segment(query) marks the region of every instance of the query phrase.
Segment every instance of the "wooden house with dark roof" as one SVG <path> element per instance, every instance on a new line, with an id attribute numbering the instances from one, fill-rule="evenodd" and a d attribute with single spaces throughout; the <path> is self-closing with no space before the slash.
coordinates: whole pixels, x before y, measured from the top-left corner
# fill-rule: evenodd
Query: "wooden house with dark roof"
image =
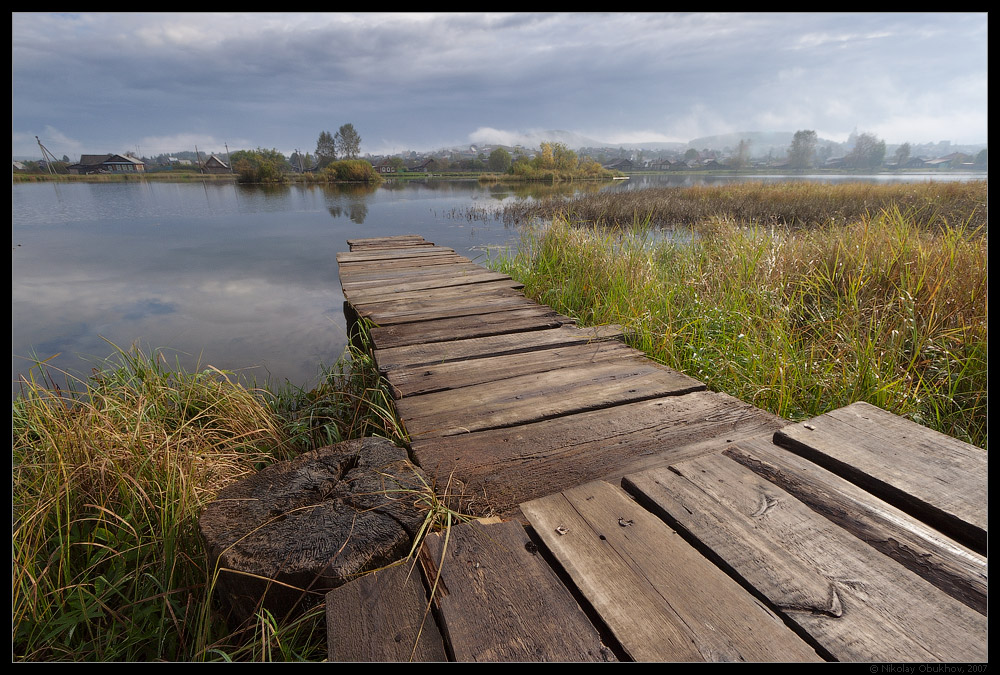
<path id="1" fill-rule="evenodd" d="M 213 154 L 205 161 L 202 167 L 202 172 L 210 174 L 224 174 L 231 173 L 230 167 L 218 157 Z"/>
<path id="2" fill-rule="evenodd" d="M 75 174 L 120 173 L 145 173 L 145 163 L 134 157 L 117 154 L 104 154 L 102 155 L 82 155 L 79 163 L 68 166 L 68 172 Z"/>

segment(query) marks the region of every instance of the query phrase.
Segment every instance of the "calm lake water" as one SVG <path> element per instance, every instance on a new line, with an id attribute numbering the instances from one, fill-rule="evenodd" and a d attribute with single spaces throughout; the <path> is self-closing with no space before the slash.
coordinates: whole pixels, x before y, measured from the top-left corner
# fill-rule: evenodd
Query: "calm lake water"
<path id="1" fill-rule="evenodd" d="M 248 380 L 309 387 L 317 382 L 320 364 L 330 365 L 344 352 L 347 336 L 335 253 L 348 250 L 347 238 L 415 234 L 484 263 L 490 249 L 516 244 L 519 233 L 490 218 L 467 219 L 467 207 L 501 207 L 505 201 L 554 193 L 573 193 L 574 187 L 483 186 L 474 181 L 430 181 L 387 183 L 379 187 L 293 185 L 279 188 L 244 187 L 231 184 L 145 182 L 129 183 L 20 183 L 12 185 L 12 357 L 13 393 L 36 359 L 79 376 L 90 372 L 119 347 L 139 344 L 144 350 L 161 349 L 168 359 L 189 371 L 211 367 L 237 372 Z M 707 184 L 735 180 L 731 177 L 691 176 L 646 176 L 581 189 L 632 190 L 650 186 Z M 934 180 L 983 180 L 986 174 L 933 175 Z M 784 180 L 771 176 L 742 176 L 737 180 Z M 795 177 L 829 182 L 859 178 Z M 866 180 L 897 181 L 901 178 L 872 176 Z"/>

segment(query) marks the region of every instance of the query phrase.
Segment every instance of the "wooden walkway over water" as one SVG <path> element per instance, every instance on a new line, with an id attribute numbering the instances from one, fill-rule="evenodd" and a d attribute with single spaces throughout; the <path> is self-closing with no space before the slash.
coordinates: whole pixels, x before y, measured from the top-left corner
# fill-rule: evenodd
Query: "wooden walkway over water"
<path id="1" fill-rule="evenodd" d="M 327 598 L 330 660 L 595 661 L 786 661 L 979 662 L 987 659 L 987 453 L 862 403 L 795 425 L 727 396 L 624 346 L 617 328 L 579 328 L 570 319 L 525 298 L 516 282 L 417 236 L 350 240 L 351 251 L 337 256 L 349 312 L 369 321 L 376 362 L 395 393 L 398 416 L 409 434 L 413 459 L 440 485 L 459 485 L 472 512 L 501 514 L 502 522 L 474 522 L 428 537 L 420 554 L 420 573 L 396 566 L 333 590 Z M 425 615 L 429 588 L 437 584 L 431 613 Z"/>

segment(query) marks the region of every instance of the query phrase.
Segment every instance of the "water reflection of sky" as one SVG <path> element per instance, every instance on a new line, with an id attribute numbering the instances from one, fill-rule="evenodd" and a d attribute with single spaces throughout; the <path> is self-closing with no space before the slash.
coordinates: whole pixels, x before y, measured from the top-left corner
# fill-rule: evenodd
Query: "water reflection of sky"
<path id="1" fill-rule="evenodd" d="M 12 185 L 12 364 L 14 384 L 36 358 L 79 375 L 115 351 L 112 345 L 163 349 L 168 361 L 190 370 L 211 367 L 238 371 L 253 379 L 302 386 L 314 384 L 320 364 L 330 364 L 343 352 L 347 338 L 335 253 L 347 250 L 347 238 L 416 234 L 482 262 L 488 248 L 515 242 L 518 233 L 483 215 L 510 199 L 597 189 L 633 189 L 706 177 L 638 176 L 629 181 L 571 186 L 481 185 L 474 181 L 422 181 L 390 183 L 378 188 L 292 185 L 274 188 L 243 187 L 230 184 L 144 182 L 126 183 L 33 183 Z M 465 217 L 470 206 L 480 216 Z"/>
<path id="2" fill-rule="evenodd" d="M 417 233 L 476 259 L 485 247 L 507 243 L 517 234 L 496 223 L 455 218 L 456 213 L 481 199 L 497 204 L 497 192 L 473 182 L 419 184 L 376 190 L 355 187 L 290 186 L 273 189 L 149 181 L 144 183 L 15 184 L 12 189 L 12 333 L 13 379 L 26 372 L 32 358 L 49 359 L 53 366 L 84 373 L 115 350 L 108 342 L 125 348 L 138 341 L 144 348 L 164 348 L 168 361 L 190 369 L 210 366 L 243 372 L 257 380 L 288 381 L 300 386 L 314 383 L 320 363 L 331 364 L 345 348 L 346 330 L 335 253 L 347 249 L 347 238 Z"/>

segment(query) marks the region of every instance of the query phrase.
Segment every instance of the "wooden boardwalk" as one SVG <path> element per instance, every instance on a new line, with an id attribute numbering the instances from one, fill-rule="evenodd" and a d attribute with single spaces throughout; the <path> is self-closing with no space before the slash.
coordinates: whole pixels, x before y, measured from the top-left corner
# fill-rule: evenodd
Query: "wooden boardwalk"
<path id="1" fill-rule="evenodd" d="M 349 311 L 370 322 L 375 358 L 396 397 L 397 412 L 410 438 L 412 457 L 439 485 L 461 486 L 468 510 L 502 515 L 502 522 L 474 522 L 428 537 L 421 551 L 419 571 L 393 567 L 341 587 L 328 595 L 328 643 L 330 660 L 589 661 L 987 661 L 987 453 L 861 403 L 795 425 L 720 393 L 625 346 L 617 328 L 580 329 L 570 319 L 525 298 L 516 282 L 416 236 L 350 241 L 351 251 L 337 256 Z"/>

